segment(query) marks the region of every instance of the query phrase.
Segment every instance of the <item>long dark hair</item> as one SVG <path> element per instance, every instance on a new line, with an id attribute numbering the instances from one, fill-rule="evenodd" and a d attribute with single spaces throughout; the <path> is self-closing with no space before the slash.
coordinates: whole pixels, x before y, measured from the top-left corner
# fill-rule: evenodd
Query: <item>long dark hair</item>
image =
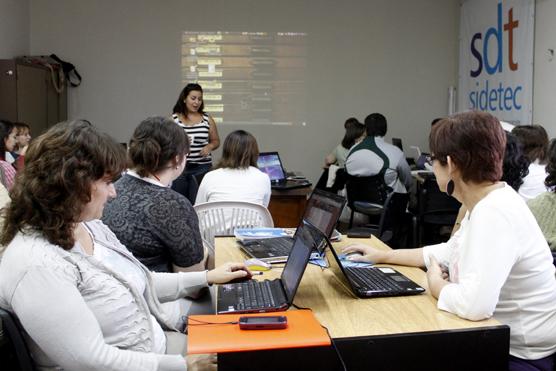
<path id="1" fill-rule="evenodd" d="M 5 160 L 5 153 L 7 150 L 5 142 L 13 130 L 15 125 L 11 122 L 6 120 L 0 120 L 0 160 Z"/>
<path id="2" fill-rule="evenodd" d="M 59 123 L 37 138 L 31 143 L 26 154 L 25 168 L 19 173 L 14 186 L 10 194 L 12 201 L 3 211 L 5 219 L 0 240 L 0 245 L 4 246 L 11 242 L 17 232 L 27 228 L 40 232 L 49 242 L 67 250 L 73 248 L 74 242 L 73 230 L 85 206 L 91 199 L 91 186 L 94 181 L 106 178 L 110 180 L 119 176 L 126 167 L 126 155 L 123 147 L 105 134 L 98 131 L 88 123 L 79 120 Z"/>
<path id="3" fill-rule="evenodd" d="M 170 119 L 162 117 L 151 117 L 142 121 L 135 130 L 129 144 L 129 149 L 128 154 L 134 170 L 141 176 L 145 177 L 150 174 L 154 174 L 163 169 L 177 165 L 173 163 L 176 157 L 179 156 L 181 162 L 189 151 L 189 141 L 185 132 L 182 128 L 177 125 Z"/>
<path id="4" fill-rule="evenodd" d="M 506 132 L 506 146 L 503 161 L 503 172 L 501 180 L 505 182 L 517 191 L 523 183 L 523 179 L 529 172 L 528 168 L 530 163 L 526 156 L 524 154 L 520 143 L 516 136 L 515 136 L 510 133 Z"/>
<path id="5" fill-rule="evenodd" d="M 549 145 L 549 148 L 547 153 L 548 163 L 546 167 L 546 171 L 548 174 L 545 180 L 545 185 L 554 192 L 556 192 L 556 139 L 552 139 Z"/>
<path id="6" fill-rule="evenodd" d="M 182 90 L 174 107 L 172 112 L 176 114 L 181 114 L 187 116 L 187 108 L 185 102 L 184 102 L 187 97 L 191 91 L 198 91 L 203 93 L 202 87 L 196 83 L 188 83 Z M 200 106 L 198 112 L 204 115 L 204 100 Z"/>

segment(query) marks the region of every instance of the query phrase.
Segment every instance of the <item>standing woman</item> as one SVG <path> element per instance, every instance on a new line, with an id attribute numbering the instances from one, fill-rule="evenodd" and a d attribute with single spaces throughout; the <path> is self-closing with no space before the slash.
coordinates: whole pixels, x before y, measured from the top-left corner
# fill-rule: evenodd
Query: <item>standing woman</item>
<path id="1" fill-rule="evenodd" d="M 219 147 L 220 141 L 216 125 L 212 117 L 204 112 L 203 93 L 202 88 L 199 84 L 191 83 L 186 85 L 180 94 L 178 99 L 173 109 L 173 113 L 172 117 L 176 123 L 186 131 L 190 141 L 190 151 L 185 170 L 179 178 L 174 181 L 172 188 L 182 194 L 187 195 L 192 193 L 188 191 L 188 185 L 191 181 L 187 176 L 195 176 L 199 183 L 205 173 L 206 173 L 212 168 L 212 159 L 211 152 Z M 194 196 L 190 200 L 193 204 L 195 197 Z"/>

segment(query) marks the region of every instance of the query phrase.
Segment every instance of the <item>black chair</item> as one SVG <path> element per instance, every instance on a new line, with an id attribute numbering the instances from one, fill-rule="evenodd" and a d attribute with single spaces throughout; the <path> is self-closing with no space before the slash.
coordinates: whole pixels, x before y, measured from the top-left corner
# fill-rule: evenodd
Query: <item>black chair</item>
<path id="1" fill-rule="evenodd" d="M 461 204 L 454 198 L 439 190 L 434 176 L 427 176 L 424 180 L 418 187 L 418 205 L 417 222 L 419 231 L 418 236 L 419 245 L 426 243 L 437 243 L 447 240 L 448 235 L 444 236 L 440 233 L 440 228 L 444 226 L 449 227 L 453 227 L 457 217 Z M 431 233 L 427 237 L 427 229 L 436 229 L 438 233 Z"/>
<path id="2" fill-rule="evenodd" d="M 34 369 L 33 363 L 21 331 L 15 318 L 12 314 L 5 310 L 0 308 L 0 319 L 2 323 L 3 336 L 9 341 L 4 346 L 4 350 L 9 350 L 5 353 L 2 351 L 3 356 L 7 354 L 7 359 L 2 359 L 3 369 L 18 369 L 24 371 L 33 371 Z"/>
<path id="3" fill-rule="evenodd" d="M 315 187 L 316 189 L 320 189 L 328 192 L 336 194 L 337 192 L 341 190 L 345 187 L 347 174 L 343 168 L 337 170 L 335 179 L 333 184 L 331 187 L 327 187 L 327 183 L 329 174 L 329 169 L 325 168 Z"/>
<path id="4" fill-rule="evenodd" d="M 351 210 L 349 225 L 350 230 L 353 225 L 353 220 L 355 211 L 377 218 L 382 212 L 382 208 L 384 205 L 388 196 L 393 190 L 385 184 L 383 174 L 361 177 L 349 175 L 346 175 L 346 189 L 347 203 Z M 356 207 L 355 202 L 359 202 Z"/>

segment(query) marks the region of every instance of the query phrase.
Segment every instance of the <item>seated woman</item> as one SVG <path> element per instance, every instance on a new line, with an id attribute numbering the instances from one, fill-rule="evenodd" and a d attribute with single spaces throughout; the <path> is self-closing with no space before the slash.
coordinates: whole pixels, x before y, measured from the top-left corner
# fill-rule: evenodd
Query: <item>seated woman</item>
<path id="1" fill-rule="evenodd" d="M 4 120 L 0 120 L 0 181 L 9 192 L 14 184 L 16 174 L 16 170 L 12 164 L 7 161 L 6 154 L 13 150 L 16 144 L 16 130 L 12 122 Z"/>
<path id="2" fill-rule="evenodd" d="M 23 159 L 19 158 L 25 155 L 28 145 L 31 139 L 30 128 L 28 124 L 21 122 L 15 122 L 14 124 L 16 131 L 16 144 L 13 149 L 10 153 L 14 161 L 14 166 L 19 170 L 23 164 Z"/>
<path id="3" fill-rule="evenodd" d="M 341 142 L 331 153 L 326 156 L 325 161 L 324 171 L 317 183 L 316 188 L 323 189 L 335 193 L 340 190 L 343 189 L 346 181 L 345 170 L 345 163 L 351 147 L 365 138 L 366 135 L 365 126 L 359 122 L 356 118 L 351 117 L 344 122 L 345 134 Z"/>
<path id="4" fill-rule="evenodd" d="M 347 247 L 344 252 L 359 252 L 365 255 L 353 259 L 383 263 L 427 267 L 428 288 L 433 297 L 438 298 L 438 308 L 470 320 L 482 320 L 492 316 L 510 327 L 510 370 L 518 370 L 522 363 L 534 365 L 540 370 L 551 370 L 554 365 L 553 355 L 556 351 L 556 278 L 551 253 L 534 217 L 518 194 L 509 186 L 501 182 L 505 135 L 497 119 L 488 113 L 465 112 L 443 119 L 432 128 L 430 139 L 434 171 L 439 188 L 456 198 L 468 209 L 459 231 L 447 242 L 418 249 L 382 251 L 360 244 Z"/>
<path id="5" fill-rule="evenodd" d="M 545 168 L 546 166 L 546 156 L 548 144 L 548 136 L 545 129 L 539 125 L 524 125 L 517 126 L 512 130 L 512 134 L 515 135 L 522 144 L 523 152 L 530 162 L 528 175 L 523 179 L 523 183 L 519 189 L 519 193 L 526 201 L 534 198 L 547 191 L 544 181 L 546 176 Z"/>
<path id="6" fill-rule="evenodd" d="M 257 168 L 257 161 L 259 152 L 256 140 L 251 134 L 243 130 L 238 130 L 229 134 L 224 141 L 222 157 L 215 170 L 208 172 L 203 178 L 198 191 L 195 204 L 216 201 L 243 201 L 260 204 L 267 207 L 270 201 L 271 190 L 269 177 Z"/>
<path id="7" fill-rule="evenodd" d="M 186 273 L 152 273 L 133 256 L 99 219 L 107 200 L 116 196 L 112 180 L 120 175 L 126 164 L 125 152 L 120 145 L 88 124 L 78 121 L 57 124 L 32 142 L 28 150 L 26 166 L 18 177 L 12 193 L 12 201 L 4 212 L 5 220 L 0 238 L 0 245 L 5 247 L 0 265 L 0 306 L 16 315 L 24 330 L 37 369 L 94 370 L 187 370 L 186 359 L 180 354 L 185 352 L 185 335 L 177 331 L 183 324 L 183 312 L 179 311 L 184 296 L 193 296 L 212 283 L 223 283 L 235 278 L 250 276 L 243 264 L 228 264 L 211 271 Z"/>
<path id="8" fill-rule="evenodd" d="M 547 175 L 545 182 L 545 186 L 550 190 L 529 201 L 527 203 L 538 223 L 544 235 L 547 240 L 552 251 L 556 252 L 556 139 L 553 139 L 550 144 L 548 152 L 548 163 L 546 167 Z"/>
<path id="9" fill-rule="evenodd" d="M 169 184 L 183 172 L 189 147 L 189 142 L 186 133 L 170 119 L 161 117 L 151 117 L 141 122 L 134 132 L 129 144 L 128 155 L 132 169 L 114 184 L 118 196 L 106 204 L 102 219 L 124 245 L 133 253 L 136 258 L 153 271 L 164 272 L 204 269 L 204 252 L 196 213 L 188 200 L 177 192 L 169 188 Z"/>

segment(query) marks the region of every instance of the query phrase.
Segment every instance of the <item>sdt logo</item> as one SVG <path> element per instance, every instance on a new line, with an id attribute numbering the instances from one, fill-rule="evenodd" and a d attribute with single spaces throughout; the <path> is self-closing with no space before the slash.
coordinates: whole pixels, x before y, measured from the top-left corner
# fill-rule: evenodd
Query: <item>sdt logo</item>
<path id="1" fill-rule="evenodd" d="M 519 68 L 514 59 L 514 29 L 518 28 L 519 24 L 519 20 L 514 20 L 513 15 L 513 8 L 508 9 L 508 20 L 503 26 L 502 31 L 502 3 L 498 3 L 497 10 L 497 28 L 491 27 L 486 30 L 482 46 L 482 56 L 477 47 L 478 41 L 483 39 L 482 33 L 475 33 L 471 41 L 471 52 L 477 60 L 478 64 L 477 69 L 469 71 L 472 78 L 480 75 L 484 66 L 487 73 L 491 75 L 497 72 L 502 72 L 503 59 L 503 31 L 508 32 L 508 63 L 510 70 L 515 71 Z M 488 55 L 490 40 L 496 41 L 497 51 L 496 62 L 493 64 L 490 63 Z"/>
<path id="2" fill-rule="evenodd" d="M 507 62 L 510 72 L 518 71 L 519 65 L 515 60 L 514 33 L 519 26 L 519 20 L 514 19 L 513 8 L 510 8 L 507 12 L 507 21 L 503 24 L 503 18 L 502 3 L 498 3 L 497 8 L 497 18 L 496 27 L 491 27 L 485 30 L 484 34 L 480 32 L 474 34 L 471 40 L 470 47 L 471 53 L 476 60 L 476 68 L 469 71 L 470 75 L 473 79 L 479 77 L 484 69 L 489 76 L 503 72 L 504 42 L 503 32 L 507 32 Z M 479 81 L 476 82 L 477 90 L 469 92 L 469 102 L 470 108 L 475 109 L 495 111 L 503 111 L 520 110 L 522 107 L 519 97 L 523 87 L 519 85 L 515 86 L 504 86 L 503 82 L 489 84 L 489 80 L 485 79 L 483 88 L 480 87 Z M 489 52 L 493 46 L 496 53 Z M 489 55 L 495 57 L 491 61 Z"/>

